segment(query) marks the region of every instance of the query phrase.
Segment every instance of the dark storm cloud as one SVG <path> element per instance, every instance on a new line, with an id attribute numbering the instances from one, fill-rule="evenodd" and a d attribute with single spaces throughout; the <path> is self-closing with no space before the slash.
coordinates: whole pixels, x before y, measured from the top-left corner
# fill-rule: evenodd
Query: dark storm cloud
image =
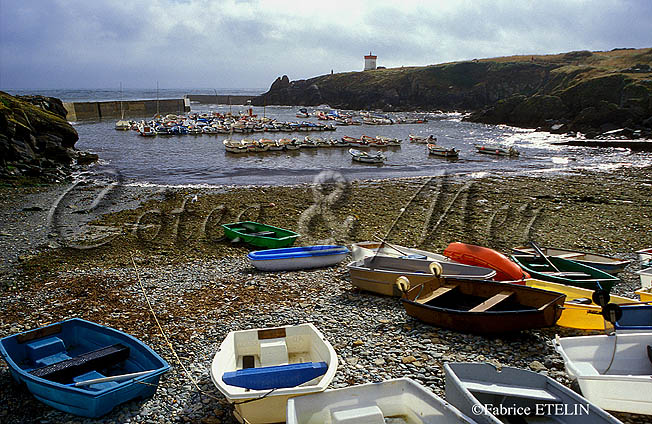
<path id="1" fill-rule="evenodd" d="M 23 2 L 0 0 L 0 88 L 34 88 L 115 87 L 121 82 L 130 87 L 149 87 L 157 81 L 168 87 L 267 87 L 279 75 L 288 74 L 291 79 L 307 78 L 325 73 L 361 70 L 364 56 L 370 51 L 378 55 L 378 64 L 385 66 L 418 66 L 457 60 L 518 54 L 542 54 L 578 50 L 607 50 L 617 47 L 652 47 L 652 2 L 604 0 L 598 1 L 405 1 L 398 3 L 384 0 L 355 2 L 333 0 L 327 3 L 284 0 L 280 1 L 136 0 L 129 2 L 68 0 Z"/>

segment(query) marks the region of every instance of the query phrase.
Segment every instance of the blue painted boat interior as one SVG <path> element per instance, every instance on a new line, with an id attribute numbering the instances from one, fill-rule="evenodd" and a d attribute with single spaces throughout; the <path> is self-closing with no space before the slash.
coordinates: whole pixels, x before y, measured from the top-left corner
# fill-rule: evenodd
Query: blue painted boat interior
<path id="1" fill-rule="evenodd" d="M 627 305 L 625 306 L 621 306 L 622 316 L 614 325 L 615 329 L 636 329 L 652 331 L 652 305 Z"/>
<path id="2" fill-rule="evenodd" d="M 103 415 L 116 405 L 139 396 L 151 396 L 157 388 L 136 383 L 133 379 L 99 383 L 72 388 L 73 383 L 94 379 L 152 370 L 138 379 L 156 385 L 160 376 L 170 368 L 167 362 L 139 340 L 123 332 L 80 319 L 72 319 L 35 330 L 6 337 L 0 340 L 0 353 L 7 363 L 13 376 L 17 381 L 25 383 L 34 396 L 45 403 L 58 409 L 75 414 L 94 417 Z M 93 356 L 96 351 L 110 347 L 114 356 L 109 360 L 104 360 L 107 355 L 100 354 Z M 138 385 L 137 390 L 128 386 Z"/>
<path id="3" fill-rule="evenodd" d="M 332 245 L 319 245 L 315 246 L 310 246 L 272 249 L 250 252 L 248 255 L 249 259 L 254 260 L 264 260 L 287 259 L 305 257 L 348 254 L 349 250 L 346 246 Z"/>

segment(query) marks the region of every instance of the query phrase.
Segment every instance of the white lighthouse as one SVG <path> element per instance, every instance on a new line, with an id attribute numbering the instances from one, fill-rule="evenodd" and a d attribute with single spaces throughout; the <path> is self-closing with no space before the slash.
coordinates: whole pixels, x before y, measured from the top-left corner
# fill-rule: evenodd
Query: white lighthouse
<path id="1" fill-rule="evenodd" d="M 370 51 L 369 55 L 364 56 L 365 61 L 364 64 L 364 69 L 365 71 L 370 70 L 375 70 L 376 68 L 376 62 L 377 56 L 371 54 L 371 52 Z"/>

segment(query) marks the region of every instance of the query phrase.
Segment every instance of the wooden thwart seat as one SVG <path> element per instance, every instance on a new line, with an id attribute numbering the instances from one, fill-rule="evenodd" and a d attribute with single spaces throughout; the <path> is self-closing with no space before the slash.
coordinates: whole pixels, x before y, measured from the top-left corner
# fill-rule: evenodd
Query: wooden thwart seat
<path id="1" fill-rule="evenodd" d="M 458 287 L 457 285 L 443 285 L 438 288 L 430 293 L 429 295 L 423 298 L 416 299 L 416 302 L 423 304 L 428 302 L 436 298 L 445 294 Z"/>
<path id="2" fill-rule="evenodd" d="M 504 290 L 499 293 L 486 300 L 468 311 L 471 312 L 484 312 L 495 306 L 501 302 L 505 300 L 514 294 L 514 292 L 508 290 Z"/>

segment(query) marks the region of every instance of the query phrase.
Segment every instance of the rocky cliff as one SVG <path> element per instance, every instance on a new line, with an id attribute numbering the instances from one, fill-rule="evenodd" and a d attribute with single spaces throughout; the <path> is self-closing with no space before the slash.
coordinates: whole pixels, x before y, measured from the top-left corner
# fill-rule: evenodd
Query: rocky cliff
<path id="1" fill-rule="evenodd" d="M 73 165 L 96 161 L 98 156 L 75 150 L 74 146 L 78 139 L 77 131 L 65 120 L 66 112 L 60 99 L 38 96 L 21 96 L 15 97 L 0 91 L 0 178 L 8 178 L 20 176 L 36 177 L 49 181 L 56 181 L 68 174 Z"/>
<path id="2" fill-rule="evenodd" d="M 524 127 L 542 127 L 559 131 L 608 131 L 616 128 L 629 127 L 649 132 L 652 128 L 652 49 L 618 49 L 608 52 L 593 52 L 583 51 L 541 56 L 520 56 L 478 60 L 419 67 L 397 68 L 326 75 L 304 80 L 290 81 L 287 76 L 277 78 L 268 91 L 256 100 L 257 104 L 315 105 L 326 104 L 332 107 L 348 109 L 382 109 L 388 111 L 411 110 L 460 110 L 473 111 L 470 120 L 495 124 L 501 123 Z"/>

